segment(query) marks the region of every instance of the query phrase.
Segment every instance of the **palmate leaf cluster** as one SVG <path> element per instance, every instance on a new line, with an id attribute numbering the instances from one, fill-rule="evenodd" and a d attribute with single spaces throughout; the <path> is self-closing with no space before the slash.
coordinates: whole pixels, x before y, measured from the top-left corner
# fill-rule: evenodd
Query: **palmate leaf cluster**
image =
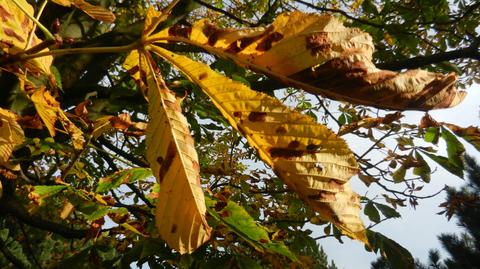
<path id="1" fill-rule="evenodd" d="M 374 109 L 427 110 L 454 106 L 465 98 L 465 92 L 457 90 L 457 76 L 465 86 L 472 82 L 479 48 L 472 22 L 479 16 L 478 5 L 464 1 L 445 2 L 427 8 L 428 3 L 385 1 L 326 1 L 316 4 L 300 1 L 219 2 L 179 1 L 154 5 L 148 1 L 104 1 L 56 0 L 33 3 L 22 0 L 0 0 L 2 24 L 0 29 L 3 100 L 0 112 L 1 232 L 2 267 L 126 267 L 148 263 L 151 268 L 193 267 L 197 268 L 328 267 L 324 254 L 305 224 L 319 225 L 325 237 L 334 236 L 341 242 L 346 236 L 363 242 L 368 249 L 385 256 L 396 268 L 412 268 L 414 262 L 408 251 L 386 236 L 372 230 L 360 218 L 361 209 L 373 225 L 400 216 L 396 209 L 408 202 L 415 207 L 421 197 L 416 194 L 432 179 L 429 159 L 462 178 L 464 147 L 458 136 L 478 148 L 479 132 L 476 126 L 466 128 L 433 120 L 427 113 L 419 125 L 402 123 L 402 113 Z M 348 182 L 356 173 L 366 185 L 375 184 L 385 189 L 381 196 L 355 194 Z M 344 138 L 353 136 L 372 144 L 366 152 L 352 152 Z M 436 152 L 438 142 L 447 144 L 446 156 Z M 319 15 L 296 11 L 300 7 L 325 12 Z M 424 11 L 419 18 L 412 15 L 416 7 Z M 426 66 L 429 70 L 395 71 Z M 375 152 L 386 153 L 380 160 L 373 160 Z M 445 23 L 454 24 L 454 30 L 442 28 Z M 459 48 L 457 53 L 444 53 L 451 48 Z"/>

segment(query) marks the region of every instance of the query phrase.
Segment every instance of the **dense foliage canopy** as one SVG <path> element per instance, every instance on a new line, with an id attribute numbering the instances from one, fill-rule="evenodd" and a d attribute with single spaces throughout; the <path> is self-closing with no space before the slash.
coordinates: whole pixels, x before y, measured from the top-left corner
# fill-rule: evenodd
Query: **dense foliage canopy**
<path id="1" fill-rule="evenodd" d="M 8 268 L 110 268 L 146 264 L 153 268 L 285 268 L 290 267 L 329 268 L 320 239 L 332 236 L 341 241 L 355 239 L 368 250 L 383 254 L 393 268 L 413 268 L 413 258 L 404 247 L 373 229 L 380 222 L 400 217 L 397 207 L 416 206 L 420 200 L 434 196 L 421 191 L 430 181 L 434 163 L 458 177 L 463 177 L 465 142 L 480 150 L 480 130 L 473 126 L 465 128 L 430 117 L 428 110 L 453 107 L 469 96 L 464 89 L 479 81 L 480 2 L 463 0 L 362 0 L 306 2 L 302 0 L 234 1 L 64 0 L 0 0 L 0 84 L 3 88 L 0 94 L 0 266 Z M 368 186 L 378 186 L 382 193 L 357 194 L 350 186 L 350 179 L 355 176 Z M 419 124 L 402 123 L 404 109 L 427 111 Z M 326 234 L 315 239 L 305 225 L 315 225 Z M 349 146 L 351 142 L 369 144 L 364 152 L 353 152 Z M 439 145 L 446 145 L 446 154 L 441 153 Z"/>

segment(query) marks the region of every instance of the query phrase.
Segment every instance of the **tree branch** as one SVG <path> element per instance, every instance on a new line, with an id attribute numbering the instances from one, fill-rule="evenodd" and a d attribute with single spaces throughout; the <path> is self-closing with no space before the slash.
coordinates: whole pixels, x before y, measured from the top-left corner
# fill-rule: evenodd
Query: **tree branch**
<path id="1" fill-rule="evenodd" d="M 0 201 L 0 214 L 10 214 L 17 219 L 28 225 L 36 228 L 54 233 L 62 236 L 66 238 L 75 238 L 79 239 L 84 238 L 87 236 L 88 229 L 84 229 L 78 230 L 69 228 L 61 224 L 39 218 L 38 216 L 34 216 L 30 215 L 24 207 L 13 197 L 3 197 Z"/>
<path id="2" fill-rule="evenodd" d="M 376 66 L 381 69 L 394 70 L 411 69 L 418 68 L 429 65 L 458 59 L 469 59 L 480 60 L 480 53 L 478 45 L 478 42 L 473 42 L 471 46 L 466 48 L 450 51 L 424 56 L 419 56 L 407 59 L 397 61 L 381 63 L 377 64 Z"/>
<path id="3" fill-rule="evenodd" d="M 192 0 L 195 2 L 207 8 L 220 13 L 233 20 L 239 23 L 240 24 L 245 25 L 254 26 L 254 24 L 237 17 L 231 13 L 222 9 L 216 7 L 200 0 Z"/>
<path id="4" fill-rule="evenodd" d="M 102 137 L 97 138 L 98 142 L 94 141 L 90 142 L 97 147 L 102 148 L 100 147 L 104 146 L 115 153 L 129 161 L 134 164 L 139 166 L 140 167 L 148 167 L 148 165 L 145 161 L 138 159 L 130 154 L 116 147 L 109 141 L 106 138 Z"/>

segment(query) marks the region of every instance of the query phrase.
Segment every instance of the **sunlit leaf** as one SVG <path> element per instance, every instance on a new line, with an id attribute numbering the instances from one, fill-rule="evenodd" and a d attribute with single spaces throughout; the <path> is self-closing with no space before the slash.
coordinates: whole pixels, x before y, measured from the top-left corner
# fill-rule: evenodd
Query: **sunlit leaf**
<path id="1" fill-rule="evenodd" d="M 55 124 L 58 119 L 70 136 L 75 149 L 82 149 L 84 145 L 85 140 L 84 140 L 82 131 L 71 122 L 60 107 L 60 103 L 44 88 L 42 88 L 35 91 L 30 97 L 35 106 L 38 114 L 47 128 L 51 136 L 55 136 L 56 133 Z"/>
<path id="2" fill-rule="evenodd" d="M 371 60 L 374 48 L 371 36 L 355 28 L 346 28 L 335 16 L 327 15 L 307 14 L 297 11 L 279 15 L 271 26 L 265 27 L 242 29 L 221 29 L 206 19 L 196 22 L 191 29 L 177 25 L 149 37 L 152 42 L 163 42 L 167 40 L 186 42 L 233 61 L 240 65 L 265 74 L 282 82 L 287 85 L 303 89 L 309 92 L 337 100 L 383 108 L 404 110 L 406 109 L 427 110 L 454 106 L 463 100 L 466 92 L 460 92 L 455 89 L 456 74 L 445 75 L 419 70 L 412 70 L 401 73 L 377 69 Z"/>
<path id="3" fill-rule="evenodd" d="M 5 164 L 10 157 L 15 146 L 22 144 L 24 140 L 24 133 L 21 127 L 17 122 L 17 116 L 13 113 L 8 110 L 0 108 L 0 164 Z"/>
<path id="4" fill-rule="evenodd" d="M 43 42 L 34 33 L 32 37 L 31 43 L 27 44 L 30 34 L 33 29 L 33 23 L 21 9 L 11 0 L 0 0 L 0 50 L 10 55 L 14 55 L 22 52 Z M 53 59 L 50 55 L 45 57 L 37 58 L 26 61 L 25 66 L 29 72 L 37 73 L 50 74 L 50 67 Z M 16 1 L 29 15 L 34 16 L 34 8 L 25 0 L 18 0 Z M 48 51 L 48 48 L 41 51 L 44 52 Z"/>
<path id="5" fill-rule="evenodd" d="M 334 223 L 345 234 L 353 238 L 365 241 L 364 228 L 363 224 L 359 217 L 360 208 L 358 195 L 352 191 L 348 182 L 351 176 L 357 173 L 357 165 L 353 155 L 344 141 L 323 125 L 317 123 L 312 119 L 288 108 L 275 98 L 252 90 L 242 83 L 232 80 L 210 69 L 207 65 L 176 54 L 156 46 L 152 46 L 151 50 L 174 65 L 181 71 L 193 82 L 199 85 L 235 129 L 245 136 L 250 145 L 257 150 L 260 157 L 265 163 L 272 167 L 275 173 L 311 207 L 321 213 L 321 217 Z"/>
<path id="6" fill-rule="evenodd" d="M 114 22 L 115 20 L 115 15 L 110 11 L 101 6 L 93 5 L 84 0 L 53 0 L 51 1 L 60 5 L 68 7 L 72 6 L 72 5 L 81 10 L 94 19 L 106 22 Z"/>
<path id="7" fill-rule="evenodd" d="M 158 74 L 154 62 L 143 53 L 133 52 L 127 59 L 124 67 L 131 72 L 132 68 L 136 68 L 146 75 L 146 86 L 145 93 L 149 101 L 149 112 L 150 120 L 147 130 L 146 144 L 147 150 L 146 155 L 153 173 L 160 184 L 160 191 L 156 211 L 156 223 L 161 237 L 173 248 L 182 253 L 191 253 L 210 238 L 211 229 L 208 225 L 205 218 L 206 211 L 203 192 L 200 181 L 200 168 L 197 155 L 187 122 L 180 105 L 180 100 L 176 98 L 174 93 L 168 89 L 163 80 Z M 142 69 L 146 66 L 142 63 L 146 63 L 147 69 Z"/>
<path id="8" fill-rule="evenodd" d="M 210 197 L 206 197 L 206 201 L 208 213 L 216 220 L 225 225 L 235 233 L 259 251 L 266 251 L 283 255 L 289 258 L 293 261 L 297 261 L 297 259 L 293 253 L 281 242 L 272 241 L 269 237 L 268 230 L 264 227 L 257 224 L 244 208 L 237 204 L 231 201 L 223 202 L 225 201 L 218 201 Z"/>

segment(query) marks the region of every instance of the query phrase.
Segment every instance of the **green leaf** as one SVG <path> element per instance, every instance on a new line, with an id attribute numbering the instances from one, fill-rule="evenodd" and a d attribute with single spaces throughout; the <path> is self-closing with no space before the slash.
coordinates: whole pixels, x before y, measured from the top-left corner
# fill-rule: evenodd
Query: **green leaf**
<path id="1" fill-rule="evenodd" d="M 367 235 L 370 245 L 376 254 L 380 249 L 380 252 L 387 260 L 393 269 L 414 269 L 414 260 L 412 256 L 408 250 L 404 248 L 396 242 L 392 240 L 377 232 L 371 230 L 367 230 Z"/>
<path id="2" fill-rule="evenodd" d="M 378 211 L 375 207 L 373 202 L 369 201 L 365 206 L 364 211 L 365 215 L 367 215 L 370 220 L 376 223 L 380 222 L 380 215 Z"/>
<path id="3" fill-rule="evenodd" d="M 406 169 L 402 164 L 397 170 L 392 173 L 392 177 L 395 183 L 398 183 L 403 182 L 406 174 Z"/>
<path id="4" fill-rule="evenodd" d="M 442 156 L 438 156 L 427 152 L 423 150 L 420 151 L 424 154 L 451 173 L 458 176 L 458 177 L 463 178 L 463 169 L 456 166 L 451 163 L 448 158 Z"/>
<path id="5" fill-rule="evenodd" d="M 440 131 L 438 127 L 429 127 L 426 131 L 424 138 L 425 141 L 431 143 L 436 144 L 438 143 L 439 135 Z"/>
<path id="6" fill-rule="evenodd" d="M 243 207 L 231 201 L 226 202 L 218 201 L 211 197 L 206 196 L 205 199 L 208 213 L 217 221 L 220 222 L 226 226 L 236 234 L 242 238 L 256 249 L 260 251 L 266 251 L 272 253 L 276 253 L 287 257 L 293 261 L 298 261 L 297 257 L 285 246 L 283 242 L 276 242 L 269 239 L 268 230 L 264 227 L 256 223 Z"/>
<path id="7" fill-rule="evenodd" d="M 416 175 L 420 176 L 424 182 L 429 183 L 431 179 L 431 171 L 430 167 L 426 161 L 423 158 L 420 153 L 416 152 L 415 154 L 416 158 L 417 161 L 423 165 L 419 166 L 418 166 L 413 169 L 413 174 Z"/>
<path id="8" fill-rule="evenodd" d="M 441 135 L 442 137 L 445 141 L 447 145 L 447 153 L 449 162 L 456 167 L 462 170 L 464 169 L 463 160 L 462 161 L 462 156 L 465 151 L 465 149 L 462 143 L 457 139 L 455 135 L 450 132 L 447 128 L 442 127 L 441 129 L 442 129 Z"/>
<path id="9" fill-rule="evenodd" d="M 401 216 L 395 209 L 389 206 L 383 204 L 377 203 L 375 203 L 376 208 L 386 217 L 389 218 L 400 218 Z"/>
<path id="10" fill-rule="evenodd" d="M 42 198 L 45 198 L 56 194 L 67 188 L 67 186 L 63 185 L 51 185 L 53 186 L 45 185 L 38 185 L 34 187 L 34 191 L 33 192 L 38 195 Z"/>
<path id="11" fill-rule="evenodd" d="M 115 173 L 107 177 L 100 179 L 97 187 L 95 192 L 100 193 L 105 193 L 112 189 L 116 188 L 122 184 L 132 183 L 137 181 L 142 180 L 152 175 L 151 169 L 147 168 L 133 168 L 129 169 L 126 169 Z"/>

